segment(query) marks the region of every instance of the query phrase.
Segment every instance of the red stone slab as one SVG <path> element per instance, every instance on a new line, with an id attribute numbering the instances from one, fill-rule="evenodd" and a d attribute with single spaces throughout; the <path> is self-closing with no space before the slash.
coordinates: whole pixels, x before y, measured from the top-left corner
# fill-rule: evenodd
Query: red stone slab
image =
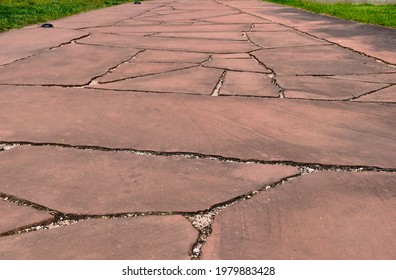
<path id="1" fill-rule="evenodd" d="M 10 236 L 0 238 L 0 259 L 15 260 L 135 260 L 190 259 L 189 252 L 198 235 L 196 231 L 187 220 L 180 216 L 156 217 L 146 217 L 85 220 L 68 226 L 42 231 L 38 231 Z"/>
<path id="2" fill-rule="evenodd" d="M 271 71 L 258 63 L 258 62 L 254 60 L 249 56 L 235 57 L 236 58 L 230 57 L 224 57 L 224 55 L 217 55 L 213 55 L 211 60 L 208 61 L 203 64 L 204 66 L 224 69 L 231 70 L 248 72 L 271 73 Z M 235 55 L 241 55 L 240 53 Z"/>
<path id="3" fill-rule="evenodd" d="M 236 72 L 228 71 L 225 77 L 223 85 L 220 91 L 219 95 L 234 95 L 257 96 L 261 96 L 278 97 L 280 89 L 276 87 L 276 86 L 268 76 L 264 74 L 256 73 L 240 72 Z"/>
<path id="4" fill-rule="evenodd" d="M 139 91 L 162 92 L 171 93 L 194 94 L 210 95 L 215 87 L 222 73 L 223 70 L 207 68 L 197 66 L 191 68 L 169 72 L 134 78 L 103 84 L 96 84 L 91 87 L 98 88 Z"/>
<path id="5" fill-rule="evenodd" d="M 252 53 L 264 64 L 274 70 L 276 74 L 280 75 L 293 74 L 310 74 L 323 75 L 338 74 L 379 73 L 395 72 L 395 69 L 376 61 L 376 60 L 336 46 L 322 46 L 287 47 L 280 51 L 277 49 L 263 49 Z"/>
<path id="6" fill-rule="evenodd" d="M 238 31 L 234 32 L 163 32 L 156 34 L 152 35 L 152 37 L 156 37 L 177 38 L 188 38 L 209 39 L 222 40 L 226 40 L 247 41 L 246 37 L 244 37 L 242 32 L 241 31 Z"/>
<path id="7" fill-rule="evenodd" d="M 204 62 L 209 59 L 209 54 L 201 53 L 189 52 L 177 51 L 155 50 L 146 50 L 140 54 L 132 61 L 137 62 L 141 62 L 148 63 L 152 62 L 159 63 L 194 63 L 199 64 Z"/>
<path id="8" fill-rule="evenodd" d="M 291 28 L 280 24 L 272 23 L 266 23 L 264 24 L 254 24 L 253 30 L 250 32 L 266 32 L 283 31 L 290 31 L 291 29 Z"/>
<path id="9" fill-rule="evenodd" d="M 279 31 L 277 32 L 250 32 L 249 37 L 254 43 L 264 48 L 278 48 L 285 47 L 302 46 L 323 45 L 328 44 L 328 42 L 300 33 L 296 31 Z M 279 52 L 283 52 L 281 50 Z"/>
<path id="10" fill-rule="evenodd" d="M 122 152 L 85 151 L 74 149 L 39 147 L 18 147 L 1 154 L 0 167 L 3 171 L 1 192 L 11 194 L 59 211 L 80 214 L 106 214 L 145 211 L 193 211 L 204 210 L 215 204 L 223 202 L 253 190 L 260 186 L 269 184 L 291 175 L 299 173 L 296 167 L 230 163 L 211 160 L 178 158 L 138 155 Z"/>
<path id="11" fill-rule="evenodd" d="M 237 12 L 232 9 L 227 9 L 221 8 L 223 9 L 207 9 L 191 11 L 191 10 L 179 12 L 180 13 L 175 13 L 164 15 L 157 15 L 153 16 L 152 14 L 148 13 L 139 18 L 152 18 L 156 20 L 165 21 L 163 22 L 184 21 L 190 21 L 198 19 L 203 19 L 213 17 L 219 17 L 228 16 L 236 13 Z"/>
<path id="12" fill-rule="evenodd" d="M 107 72 L 111 68 L 128 59 L 138 52 L 138 50 L 132 49 L 115 49 L 110 47 L 100 46 L 91 46 L 76 44 L 69 44 L 69 45 L 54 49 L 8 65 L 0 69 L 0 83 L 13 84 L 24 84 L 83 85 L 88 83 L 92 79 Z"/>
<path id="13" fill-rule="evenodd" d="M 116 26 L 112 27 L 98 28 L 94 28 L 86 29 L 86 31 L 91 32 L 99 32 L 116 33 L 122 31 L 124 33 L 146 32 L 215 32 L 224 32 L 247 31 L 250 29 L 250 24 L 232 24 L 228 25 L 224 24 L 210 24 L 206 23 L 202 24 L 186 25 L 177 25 L 173 24 L 161 25 L 153 25 L 141 26 L 137 29 L 130 27 L 135 25 L 134 19 L 129 21 L 125 21 L 120 23 Z"/>
<path id="14" fill-rule="evenodd" d="M 158 1 L 148 1 L 143 5 L 134 5 L 133 3 L 129 3 L 91 11 L 68 17 L 63 18 L 52 22 L 57 27 L 75 29 L 80 28 L 111 26 L 114 24 L 124 21 L 150 10 L 160 6 L 162 4 Z"/>
<path id="15" fill-rule="evenodd" d="M 337 100 L 341 100 L 350 99 L 385 87 L 387 84 L 363 82 L 348 80 L 343 80 L 331 79 L 327 77 L 297 76 L 277 76 L 276 79 L 278 83 L 284 90 L 284 94 L 286 98 L 301 98 L 314 99 Z"/>
<path id="16" fill-rule="evenodd" d="M 392 73 L 374 74 L 366 74 L 346 75 L 339 75 L 329 76 L 328 78 L 332 79 L 343 80 L 358 81 L 374 83 L 383 83 L 392 84 L 396 82 L 396 72 Z"/>
<path id="17" fill-rule="evenodd" d="M 18 30 L 14 30 L 6 32 L 0 34 L 0 65 L 7 64 L 19 59 L 27 57 L 50 48 L 55 47 L 68 42 L 74 39 L 80 38 L 89 34 L 83 31 L 52 28 L 46 28 L 30 27 Z"/>
<path id="18" fill-rule="evenodd" d="M 392 86 L 387 88 L 367 95 L 365 95 L 355 100 L 358 101 L 364 101 L 383 102 L 396 102 L 396 86 L 394 85 Z"/>
<path id="19" fill-rule="evenodd" d="M 270 22 L 262 18 L 242 13 L 239 13 L 239 14 L 214 17 L 212 18 L 205 18 L 204 21 L 213 22 L 213 23 L 232 24 L 239 24 L 246 23 L 250 24 L 259 23 L 268 23 Z"/>
<path id="20" fill-rule="evenodd" d="M 246 52 L 254 50 L 258 48 L 246 41 L 222 40 L 215 44 L 211 39 L 196 39 L 174 38 L 169 38 L 149 37 L 128 35 L 106 34 L 94 34 L 91 36 L 78 41 L 85 44 L 90 44 L 128 48 L 167 50 L 188 51 L 196 52 L 219 53 L 227 53 Z"/>
<path id="21" fill-rule="evenodd" d="M 186 63 L 169 63 L 163 62 L 159 63 L 151 62 L 147 63 L 141 62 L 136 62 L 132 59 L 129 63 L 123 64 L 119 67 L 102 77 L 98 79 L 98 83 L 109 82 L 129 78 L 148 75 L 164 73 L 183 69 L 192 67 L 198 64 Z"/>
<path id="22" fill-rule="evenodd" d="M 2 122 L 0 137 L 1 141 L 20 141 L 49 142 L 156 150 L 161 151 L 177 151 L 196 152 L 248 159 L 279 160 L 336 164 L 365 165 L 396 168 L 396 151 L 395 146 L 396 132 L 395 107 L 384 104 L 345 102 L 316 102 L 300 100 L 197 96 L 178 94 L 166 94 L 127 93 L 81 89 L 71 89 L 31 87 L 4 87 L 0 88 L 0 118 Z"/>
<path id="23" fill-rule="evenodd" d="M 387 173 L 370 173 L 320 172 L 295 179 L 277 188 L 266 191 L 255 197 L 251 200 L 232 205 L 221 212 L 215 219 L 212 234 L 203 248 L 203 259 L 362 259 L 396 259 L 396 242 L 394 237 L 396 230 L 396 187 L 394 183 L 396 179 L 396 174 Z"/>
<path id="24" fill-rule="evenodd" d="M 13 203 L 2 200 L 0 200 L 0 234 L 15 229 L 25 226 L 30 226 L 28 225 L 36 224 L 43 221 L 48 220 L 54 217 L 49 214 L 45 213 L 26 206 L 20 206 Z"/>
<path id="25" fill-rule="evenodd" d="M 236 1 L 227 1 L 222 2 L 228 5 L 239 9 L 250 14 L 262 17 L 271 21 L 277 23 L 292 27 L 315 36 L 357 51 L 381 59 L 390 63 L 396 64 L 396 55 L 394 49 L 396 42 L 396 29 L 373 25 L 356 23 L 356 22 L 339 19 L 330 16 L 322 15 L 276 4 L 263 2 L 258 3 L 254 0 Z"/>

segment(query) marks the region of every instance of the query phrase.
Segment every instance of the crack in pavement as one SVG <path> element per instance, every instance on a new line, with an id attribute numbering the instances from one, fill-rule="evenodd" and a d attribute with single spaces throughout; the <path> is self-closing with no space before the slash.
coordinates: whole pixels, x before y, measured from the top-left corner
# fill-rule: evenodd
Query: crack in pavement
<path id="1" fill-rule="evenodd" d="M 41 142 L 19 141 L 0 141 L 0 152 L 8 150 L 13 146 L 53 147 L 69 149 L 89 150 L 108 152 L 124 152 L 139 155 L 169 157 L 180 157 L 188 159 L 206 159 L 227 162 L 254 164 L 263 164 L 276 165 L 291 166 L 301 168 L 308 168 L 317 171 L 327 171 L 350 172 L 385 172 L 396 173 L 396 168 L 385 168 L 376 166 L 360 165 L 348 165 L 326 164 L 311 162 L 300 162 L 284 160 L 271 160 L 249 159 L 242 159 L 234 157 L 227 157 L 219 155 L 182 151 L 172 152 L 136 149 L 130 148 L 114 148 L 101 146 L 85 145 L 76 145 L 61 143 Z"/>
<path id="2" fill-rule="evenodd" d="M 340 44 L 318 36 L 311 34 L 308 32 L 303 31 L 295 27 L 280 23 L 264 17 L 252 14 L 248 12 L 246 12 L 238 8 L 213 0 L 215 2 L 224 6 L 232 8 L 239 11 L 239 12 L 252 16 L 258 17 L 262 19 L 266 20 L 274 24 L 277 24 L 291 29 L 299 33 L 301 33 L 314 38 L 320 40 L 324 41 L 332 45 L 337 46 L 342 48 L 356 53 L 363 56 L 375 59 L 378 63 L 382 63 L 392 68 L 396 68 L 396 65 L 388 62 L 377 57 L 372 56 L 367 54 L 348 47 L 344 46 Z"/>
<path id="3" fill-rule="evenodd" d="M 209 95 L 212 96 L 219 96 L 220 91 L 223 85 L 226 75 L 227 71 L 225 69 L 220 76 L 217 83 L 214 88 L 211 94 Z"/>

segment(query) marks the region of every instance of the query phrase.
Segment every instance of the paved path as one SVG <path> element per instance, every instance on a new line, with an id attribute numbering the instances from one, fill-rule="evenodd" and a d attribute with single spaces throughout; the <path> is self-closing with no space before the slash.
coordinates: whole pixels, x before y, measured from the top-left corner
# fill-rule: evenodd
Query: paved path
<path id="1" fill-rule="evenodd" d="M 34 26 L 0 34 L 0 197 L 0 259 L 352 259 L 396 259 L 396 30 L 353 23 L 254 0 L 153 0 L 137 5 L 131 3 L 53 21 L 55 28 L 45 29 Z"/>

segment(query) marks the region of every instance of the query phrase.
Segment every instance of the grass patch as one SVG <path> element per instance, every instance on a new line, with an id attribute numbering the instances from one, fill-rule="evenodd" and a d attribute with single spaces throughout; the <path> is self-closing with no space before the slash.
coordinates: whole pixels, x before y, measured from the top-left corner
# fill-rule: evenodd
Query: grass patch
<path id="1" fill-rule="evenodd" d="M 131 0 L 0 0 L 0 32 L 11 29 L 18 28 L 32 24 L 40 23 L 59 18 L 95 9 L 102 8 L 122 3 L 131 2 Z"/>
<path id="2" fill-rule="evenodd" d="M 394 4 L 381 5 L 363 4 L 339 3 L 329 4 L 299 0 L 264 0 L 266 1 L 289 6 L 300 8 L 304 10 L 311 11 L 316 13 L 329 15 L 348 20 L 351 20 L 359 22 L 379 25 L 396 28 L 396 5 Z"/>

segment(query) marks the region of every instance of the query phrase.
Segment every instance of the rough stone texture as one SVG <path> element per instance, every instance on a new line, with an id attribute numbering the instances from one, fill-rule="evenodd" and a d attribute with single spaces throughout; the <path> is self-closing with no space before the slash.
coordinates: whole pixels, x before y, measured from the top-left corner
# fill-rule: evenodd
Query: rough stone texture
<path id="1" fill-rule="evenodd" d="M 11 230 L 30 225 L 39 223 L 46 220 L 52 219 L 51 215 L 34 209 L 26 206 L 20 206 L 8 201 L 0 200 L 0 234 Z"/>
<path id="2" fill-rule="evenodd" d="M 315 174 L 306 175 L 291 181 L 277 188 L 266 191 L 252 199 L 229 207 L 220 213 L 215 220 L 212 234 L 203 250 L 203 259 L 392 259 L 396 258 L 396 243 L 394 237 L 396 230 L 396 187 L 394 183 L 396 179 L 396 174 L 320 172 Z"/>
<path id="3" fill-rule="evenodd" d="M 0 47 L 1 51 L 0 56 L 0 65 L 8 64 L 14 61 L 28 57 L 37 53 L 69 42 L 72 40 L 88 35 L 88 33 L 83 31 L 77 30 L 58 29 L 46 28 L 31 27 L 27 28 L 24 28 L 20 30 L 14 30 L 6 32 L 0 34 Z"/>
<path id="4" fill-rule="evenodd" d="M 126 49 L 115 52 L 113 48 L 100 46 L 87 46 L 75 44 L 65 46 L 44 52 L 21 61 L 10 64 L 0 69 L 0 83 L 11 84 L 33 84 L 56 85 L 83 85 L 88 83 L 94 78 L 106 73 L 109 68 L 117 66 L 118 64 L 131 58 L 139 50 L 131 49 Z M 101 57 L 101 59 L 96 58 Z"/>
<path id="5" fill-rule="evenodd" d="M 284 90 L 285 97 L 290 98 L 324 99 L 335 100 L 342 100 L 355 98 L 390 85 L 385 83 L 378 83 L 364 82 L 349 80 L 332 79 L 328 77 L 304 76 L 291 77 L 289 76 L 277 76 L 276 80 L 278 83 Z"/>
<path id="6" fill-rule="evenodd" d="M 118 219 L 97 219 L 82 221 L 68 226 L 42 231 L 38 231 L 10 236 L 0 238 L 0 259 L 13 260 L 17 259 L 32 260 L 71 260 L 134 260 L 167 259 L 171 260 L 180 259 L 189 259 L 189 251 L 198 234 L 188 221 L 179 215 L 172 217 L 142 217 Z"/>
<path id="7" fill-rule="evenodd" d="M 150 0 L 138 5 L 130 3 L 89 12 L 53 21 L 54 29 L 43 29 L 33 26 L 0 34 L 0 161 L 2 197 L 20 196 L 28 206 L 38 203 L 62 212 L 54 214 L 52 229 L 0 237 L 0 258 L 141 259 L 179 259 L 199 256 L 200 244 L 193 248 L 197 233 L 178 211 L 189 211 L 190 221 L 195 226 L 209 226 L 214 217 L 214 232 L 205 248 L 204 258 L 350 258 L 363 259 L 394 258 L 394 185 L 396 168 L 395 97 L 396 75 L 395 29 L 350 22 L 257 0 Z M 42 221 L 40 217 L 24 215 L 28 208 L 8 204 L 14 214 L 27 220 L 1 215 L 1 225 L 8 229 Z M 262 192 L 252 200 L 244 201 L 252 192 L 275 182 L 279 183 L 276 189 Z M 91 220 L 72 224 L 75 220 L 86 219 L 86 214 L 96 217 L 125 217 L 111 220 Z M 281 184 L 289 175 L 296 176 L 318 170 L 322 171 Z M 129 219 L 137 213 L 156 217 Z M 268 236 L 274 240 L 272 245 L 264 241 Z M 325 218 L 321 224 L 316 218 L 318 214 Z M 273 201 L 265 201 L 269 194 Z"/>
<path id="8" fill-rule="evenodd" d="M 282 48 L 282 52 L 277 49 L 265 49 L 253 52 L 256 57 L 268 67 L 272 69 L 279 75 L 293 75 L 297 74 L 302 75 L 332 75 L 370 73 L 378 73 L 395 72 L 395 69 L 384 64 L 380 64 L 371 58 L 363 56 L 351 51 L 342 49 L 336 46 L 324 45 L 326 46 L 317 46 L 289 47 Z"/>
<path id="9" fill-rule="evenodd" d="M 112 89 L 131 90 L 142 91 L 161 92 L 172 93 L 195 94 L 210 95 L 215 87 L 219 78 L 221 75 L 222 71 L 218 69 L 210 69 L 196 66 L 191 68 L 169 72 L 155 74 L 148 76 L 138 77 L 131 79 L 118 81 L 113 83 L 92 85 L 93 87 L 100 88 Z"/>
<path id="10" fill-rule="evenodd" d="M 73 149 L 41 147 L 17 147 L 11 150 L 2 153 L 0 159 L 0 168 L 3 173 L 0 192 L 14 195 L 59 211 L 78 214 L 107 214 L 144 211 L 192 211 L 204 210 L 215 204 L 223 202 L 258 188 L 275 182 L 281 179 L 298 173 L 298 169 L 294 167 L 221 162 L 208 159 L 191 159 L 138 155 L 122 152 L 87 151 Z"/>
<path id="11" fill-rule="evenodd" d="M 396 102 L 396 86 L 393 85 L 393 86 L 378 91 L 369 95 L 365 95 L 360 97 L 361 98 L 355 99 L 358 101 L 365 101 L 384 102 Z"/>
<path id="12" fill-rule="evenodd" d="M 17 141 L 21 139 L 34 142 L 67 143 L 77 145 L 92 145 L 162 151 L 181 151 L 213 154 L 244 159 L 277 160 L 290 160 L 300 162 L 314 162 L 330 164 L 365 165 L 393 168 L 396 162 L 395 137 L 395 107 L 384 104 L 329 102 L 313 102 L 287 99 L 267 100 L 233 97 L 220 98 L 184 95 L 131 93 L 123 94 L 107 91 L 101 92 L 84 89 L 30 88 L 9 86 L 0 88 L 0 117 L 3 122 L 0 138 L 6 141 Z M 19 112 L 19 118 L 14 118 L 14 112 Z M 89 104 L 89 112 L 84 104 Z M 45 110 L 41 104 L 46 104 Z"/>
<path id="13" fill-rule="evenodd" d="M 259 73 L 237 72 L 232 72 L 227 72 L 223 86 L 220 92 L 220 95 L 234 95 L 257 96 L 262 96 L 279 97 L 279 90 L 273 82 L 265 75 Z"/>

